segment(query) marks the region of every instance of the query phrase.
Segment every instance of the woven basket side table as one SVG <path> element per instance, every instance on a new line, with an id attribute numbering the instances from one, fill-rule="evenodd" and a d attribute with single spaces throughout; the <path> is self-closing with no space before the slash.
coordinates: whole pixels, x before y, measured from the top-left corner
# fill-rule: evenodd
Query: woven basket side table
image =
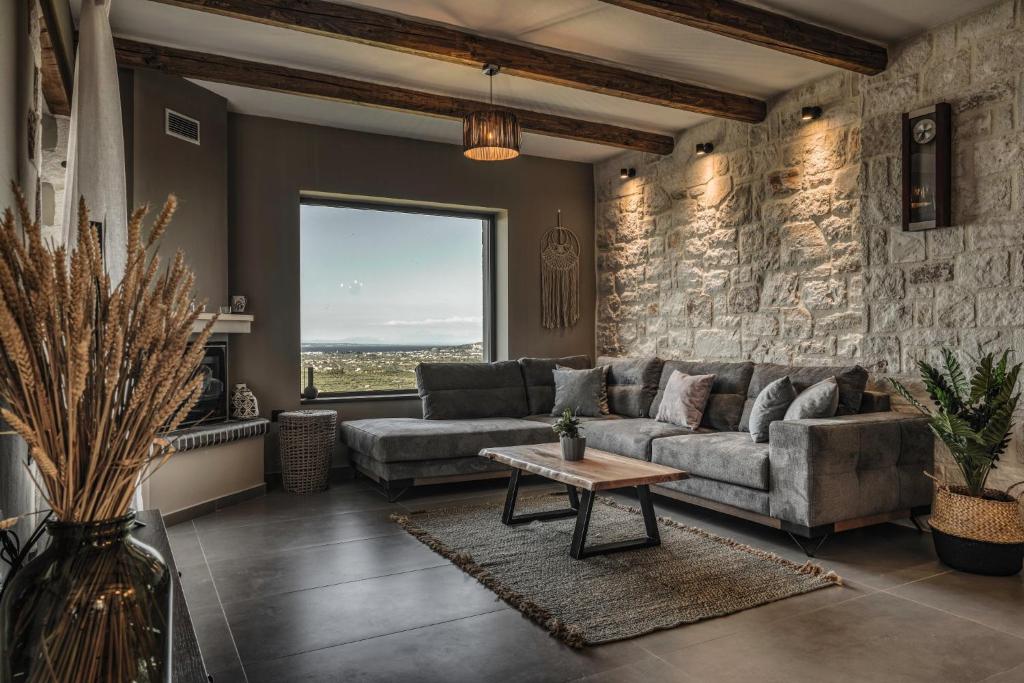
<path id="1" fill-rule="evenodd" d="M 332 456 L 337 436 L 337 412 L 329 410 L 301 410 L 279 413 L 280 454 L 283 484 L 286 491 L 294 493 L 312 493 L 326 490 Z"/>

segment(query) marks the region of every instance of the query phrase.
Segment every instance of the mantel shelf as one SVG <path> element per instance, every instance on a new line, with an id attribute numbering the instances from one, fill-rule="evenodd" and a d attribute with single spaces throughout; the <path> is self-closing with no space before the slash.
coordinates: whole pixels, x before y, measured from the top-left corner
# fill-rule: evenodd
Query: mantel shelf
<path id="1" fill-rule="evenodd" d="M 209 320 L 217 316 L 218 320 L 214 323 L 212 333 L 238 333 L 243 334 L 250 333 L 254 316 L 247 314 L 235 314 L 231 313 L 225 314 L 205 313 L 200 313 L 193 326 L 193 333 L 200 333 Z"/>

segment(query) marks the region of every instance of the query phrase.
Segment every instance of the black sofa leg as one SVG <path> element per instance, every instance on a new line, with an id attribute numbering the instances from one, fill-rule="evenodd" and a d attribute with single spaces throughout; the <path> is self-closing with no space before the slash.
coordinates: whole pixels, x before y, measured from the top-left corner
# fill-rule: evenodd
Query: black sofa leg
<path id="1" fill-rule="evenodd" d="M 825 534 L 819 537 L 802 540 L 789 531 L 786 532 L 790 538 L 805 554 L 808 558 L 814 558 L 816 554 L 824 544 L 830 536 L 830 534 Z"/>
<path id="2" fill-rule="evenodd" d="M 392 480 L 380 480 L 375 482 L 376 484 L 375 488 L 386 498 L 389 503 L 396 503 L 413 485 L 413 479 Z"/>

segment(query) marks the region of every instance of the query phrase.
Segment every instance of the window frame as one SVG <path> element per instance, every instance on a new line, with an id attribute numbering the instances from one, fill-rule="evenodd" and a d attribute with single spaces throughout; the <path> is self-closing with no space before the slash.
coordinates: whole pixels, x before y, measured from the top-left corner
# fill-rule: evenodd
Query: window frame
<path id="1" fill-rule="evenodd" d="M 493 362 L 496 354 L 497 332 L 497 230 L 498 214 L 484 210 L 475 210 L 463 207 L 442 207 L 392 201 L 376 201 L 336 199 L 310 195 L 300 195 L 300 206 L 320 206 L 369 210 L 472 219 L 481 220 L 483 296 L 483 362 Z M 417 397 L 417 389 L 406 389 L 387 389 L 341 392 L 320 392 L 316 400 L 341 400 L 365 397 L 371 399 Z M 302 296 L 301 277 L 302 264 L 300 259 L 300 347 L 299 351 L 301 360 L 301 300 Z M 300 240 L 302 227 L 301 218 L 299 222 Z M 304 368 L 300 362 L 300 372 Z"/>

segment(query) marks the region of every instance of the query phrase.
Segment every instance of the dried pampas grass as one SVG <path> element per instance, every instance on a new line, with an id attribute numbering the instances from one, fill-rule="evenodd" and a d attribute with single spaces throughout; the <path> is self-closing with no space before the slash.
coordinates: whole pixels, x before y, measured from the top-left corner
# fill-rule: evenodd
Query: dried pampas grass
<path id="1" fill-rule="evenodd" d="M 8 208 L 0 222 L 0 400 L 0 417 L 26 441 L 39 473 L 32 476 L 57 518 L 66 522 L 98 521 L 126 514 L 139 479 L 164 461 L 173 450 L 160 435 L 176 428 L 198 398 L 202 381 L 196 373 L 213 320 L 189 343 L 197 312 L 192 293 L 194 277 L 180 251 L 164 270 L 154 248 L 167 228 L 177 203 L 171 195 L 144 240 L 141 230 L 147 207 L 134 210 L 128 226 L 127 265 L 123 279 L 113 288 L 104 268 L 100 244 L 83 201 L 79 206 L 77 243 L 71 251 L 43 243 L 39 223 L 31 219 L 23 196 L 16 187 L 19 221 Z"/>

